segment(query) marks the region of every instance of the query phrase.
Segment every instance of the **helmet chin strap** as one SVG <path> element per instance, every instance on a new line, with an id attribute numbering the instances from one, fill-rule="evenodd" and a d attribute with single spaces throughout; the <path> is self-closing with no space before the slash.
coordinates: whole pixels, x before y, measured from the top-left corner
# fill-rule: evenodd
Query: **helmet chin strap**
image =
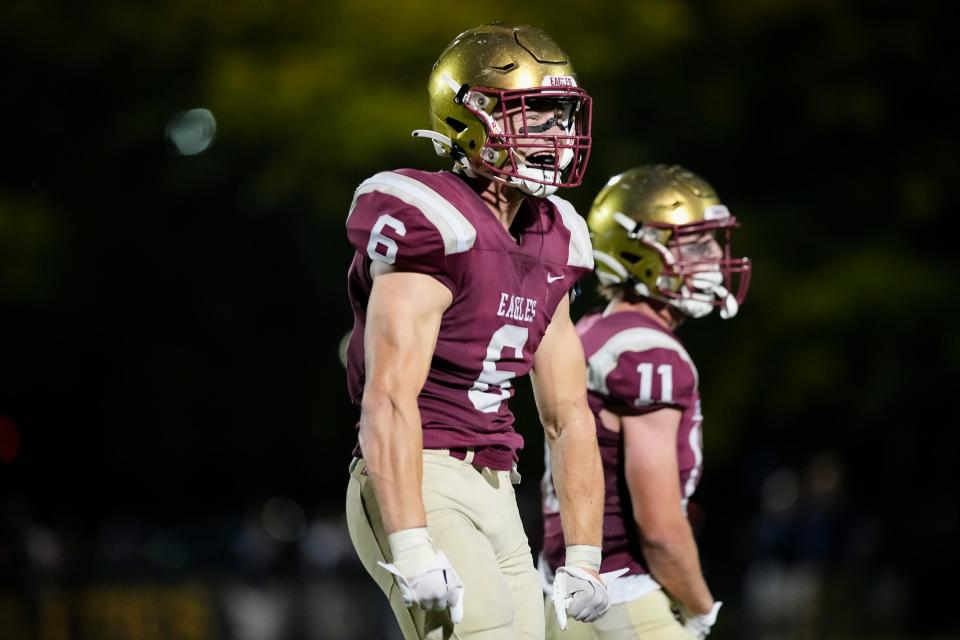
<path id="1" fill-rule="evenodd" d="M 557 190 L 557 185 L 540 183 L 539 180 L 551 180 L 547 175 L 555 172 L 536 168 L 524 164 L 518 166 L 518 173 L 520 177 L 510 177 L 510 183 L 524 193 L 531 196 L 538 197 L 547 197 L 554 194 Z M 525 178 L 533 178 L 533 180 L 529 180 Z"/>
<path id="2" fill-rule="evenodd" d="M 739 307 L 736 297 L 731 294 L 723 287 L 719 286 L 717 290 L 718 297 L 723 297 L 723 305 L 719 312 L 720 317 L 725 320 L 733 317 L 738 313 Z"/>
<path id="3" fill-rule="evenodd" d="M 707 316 L 713 309 L 713 303 L 693 298 L 694 294 L 690 294 L 688 289 L 685 286 L 680 289 L 682 297 L 678 299 L 669 299 L 668 302 L 687 316 L 694 318 L 701 318 Z"/>
<path id="4" fill-rule="evenodd" d="M 528 195 L 536 197 L 547 197 L 556 193 L 558 186 L 553 184 L 545 184 L 556 180 L 557 171 L 531 166 L 522 162 L 517 162 L 518 176 L 501 176 L 472 166 L 466 158 L 460 157 L 455 157 L 456 162 L 463 169 L 465 174 L 471 177 L 475 177 L 480 174 L 497 181 L 505 183 L 516 188 Z M 442 157 L 449 157 L 454 154 L 454 144 L 449 137 L 441 133 L 427 129 L 419 129 L 412 131 L 411 137 L 429 139 L 433 144 L 435 152 Z M 560 156 L 559 171 L 565 169 L 573 159 L 573 151 L 569 149 L 563 149 Z"/>
<path id="5" fill-rule="evenodd" d="M 510 183 L 528 195 L 536 197 L 547 197 L 556 193 L 558 187 L 554 184 L 543 184 L 557 181 L 559 173 L 565 169 L 573 159 L 574 155 L 572 149 L 562 149 L 556 170 L 532 166 L 518 160 L 517 164 L 519 177 L 510 177 Z"/>
<path id="6" fill-rule="evenodd" d="M 494 181 L 506 184 L 519 190 L 526 195 L 542 198 L 552 195 L 557 191 L 558 186 L 553 184 L 545 184 L 539 181 L 549 182 L 553 180 L 553 171 L 530 166 L 522 162 L 517 163 L 517 175 L 502 175 L 491 172 L 482 166 L 475 166 L 463 159 L 460 164 L 468 176 L 473 177 L 481 175 Z"/>
<path id="7" fill-rule="evenodd" d="M 680 288 L 681 298 L 669 300 L 671 304 L 690 317 L 699 318 L 706 316 L 715 308 L 714 300 L 722 300 L 722 304 L 719 314 L 722 319 L 729 319 L 735 316 L 740 308 L 736 299 L 723 285 L 723 275 L 719 272 L 703 272 L 694 275 L 691 279 L 692 289 L 685 284 Z"/>

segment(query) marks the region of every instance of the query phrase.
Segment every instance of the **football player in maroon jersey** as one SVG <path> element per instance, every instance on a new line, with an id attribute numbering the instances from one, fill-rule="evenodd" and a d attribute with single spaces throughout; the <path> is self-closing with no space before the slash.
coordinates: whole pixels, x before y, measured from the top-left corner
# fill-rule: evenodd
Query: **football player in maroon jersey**
<path id="1" fill-rule="evenodd" d="M 570 288 L 594 266 L 588 228 L 572 206 L 553 192 L 580 184 L 590 150 L 590 97 L 579 86 L 567 56 L 542 30 L 493 23 L 464 32 L 449 45 L 434 66 L 429 82 L 432 129 L 413 133 L 431 140 L 437 152 L 453 159 L 454 171 L 429 172 L 403 169 L 375 174 L 357 188 L 347 221 L 348 236 L 356 251 L 347 278 L 355 322 L 346 353 L 349 393 L 360 411 L 359 432 L 347 495 L 347 516 L 351 539 L 365 567 L 389 599 L 405 638 L 544 638 L 544 616 L 539 580 L 515 502 L 516 457 L 523 444 L 508 406 L 513 379 L 532 371 L 534 391 L 552 458 L 565 539 L 565 559 L 557 569 L 556 590 L 564 596 L 563 619 L 593 620 L 607 610 L 607 588 L 599 573 L 604 482 L 594 428 L 583 385 L 585 370 L 582 347 L 569 315 Z"/>
<path id="2" fill-rule="evenodd" d="M 703 462 L 699 384 L 697 368 L 673 331 L 688 317 L 704 317 L 717 307 L 722 318 L 734 317 L 747 292 L 750 260 L 730 256 L 730 234 L 737 223 L 710 185 L 683 167 L 658 165 L 635 168 L 613 177 L 595 199 L 588 220 L 601 290 L 610 301 L 604 312 L 586 315 L 577 325 L 587 360 L 588 400 L 594 416 L 606 483 L 602 569 L 625 566 L 630 570 L 609 588 L 611 607 L 605 617 L 590 624 L 575 623 L 562 636 L 552 622 L 553 599 L 546 599 L 548 638 L 620 640 L 645 638 L 677 640 L 706 637 L 721 605 L 715 601 L 702 575 L 697 546 L 686 516 L 686 505 L 701 476 Z M 546 594 L 551 595 L 553 574 L 562 564 L 565 537 L 554 489 L 557 478 L 549 460 L 544 480 L 545 542 L 540 564 Z"/>

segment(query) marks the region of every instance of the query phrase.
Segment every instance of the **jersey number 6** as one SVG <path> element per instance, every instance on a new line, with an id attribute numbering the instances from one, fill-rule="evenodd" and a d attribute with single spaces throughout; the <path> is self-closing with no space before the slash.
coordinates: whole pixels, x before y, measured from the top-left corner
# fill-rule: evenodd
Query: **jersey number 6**
<path id="1" fill-rule="evenodd" d="M 515 372 L 498 370 L 495 365 L 502 357 L 504 349 L 508 347 L 514 350 L 514 358 L 522 359 L 522 351 L 528 338 L 528 328 L 509 325 L 503 325 L 494 333 L 488 346 L 481 373 L 468 394 L 470 400 L 476 409 L 484 413 L 493 413 L 498 411 L 503 400 L 508 399 L 511 393 L 507 390 L 511 387 L 510 380 L 516 376 Z"/>
<path id="2" fill-rule="evenodd" d="M 367 254 L 371 260 L 392 264 L 395 262 L 398 250 L 396 241 L 382 234 L 384 227 L 389 227 L 395 231 L 398 236 L 402 237 L 406 235 L 406 229 L 403 222 L 387 214 L 382 214 L 371 229 L 371 236 L 367 246 Z M 385 248 L 385 253 L 380 253 L 378 250 L 381 245 Z"/>

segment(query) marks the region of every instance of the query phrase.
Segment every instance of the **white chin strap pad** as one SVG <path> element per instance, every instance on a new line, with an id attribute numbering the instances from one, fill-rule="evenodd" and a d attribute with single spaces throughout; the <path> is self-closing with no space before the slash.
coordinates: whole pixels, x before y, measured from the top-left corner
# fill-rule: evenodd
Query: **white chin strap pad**
<path id="1" fill-rule="evenodd" d="M 729 319 L 735 316 L 740 308 L 736 299 L 723 285 L 723 275 L 719 272 L 702 272 L 694 275 L 690 280 L 690 287 L 683 285 L 680 290 L 681 298 L 677 300 L 671 300 L 672 304 L 685 314 L 694 318 L 700 318 L 709 314 L 714 309 L 714 300 L 723 300 L 719 313 L 722 319 Z"/>
<path id="2" fill-rule="evenodd" d="M 723 298 L 723 305 L 719 312 L 720 317 L 725 320 L 733 317 L 738 313 L 739 305 L 735 297 L 724 289 L 725 294 Z"/>
<path id="3" fill-rule="evenodd" d="M 670 304 L 678 309 L 685 315 L 692 318 L 701 318 L 710 314 L 713 309 L 713 304 L 706 301 L 694 299 L 690 293 L 688 288 L 685 286 L 681 288 L 681 299 L 672 298 L 669 300 Z"/>
<path id="4" fill-rule="evenodd" d="M 511 183 L 513 184 L 523 192 L 534 197 L 546 197 L 554 194 L 558 188 L 556 185 L 545 184 L 533 180 L 537 180 L 552 181 L 554 176 L 554 172 L 550 170 L 546 170 L 525 165 L 520 165 L 518 169 L 519 177 L 511 179 Z M 524 178 L 534 178 L 530 180 Z"/>
<path id="5" fill-rule="evenodd" d="M 575 157 L 572 149 L 566 148 L 560 150 L 558 166 L 558 171 L 553 171 L 553 168 L 544 168 L 537 166 L 533 166 L 517 161 L 518 177 L 512 178 L 510 182 L 524 193 L 536 197 L 547 197 L 554 194 L 559 186 L 552 184 L 542 184 L 539 180 L 547 183 L 559 181 L 558 172 L 566 169 Z M 531 181 L 525 178 L 532 178 Z"/>

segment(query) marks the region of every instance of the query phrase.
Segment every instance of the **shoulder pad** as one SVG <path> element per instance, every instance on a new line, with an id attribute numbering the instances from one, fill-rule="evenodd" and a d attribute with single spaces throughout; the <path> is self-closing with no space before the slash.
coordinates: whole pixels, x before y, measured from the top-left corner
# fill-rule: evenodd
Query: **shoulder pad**
<path id="1" fill-rule="evenodd" d="M 640 353 L 657 349 L 673 352 L 678 359 L 690 367 L 694 386 L 698 386 L 698 372 L 688 353 L 676 339 L 664 332 L 644 327 L 634 327 L 616 333 L 603 344 L 588 360 L 588 388 L 592 391 L 605 395 L 609 395 L 608 377 L 617 367 L 623 354 L 629 352 Z"/>
<path id="2" fill-rule="evenodd" d="M 567 263 L 568 265 L 592 270 L 594 266 L 592 247 L 588 227 L 583 217 L 579 215 L 571 203 L 566 200 L 555 195 L 551 195 L 547 198 L 556 208 L 564 225 L 568 230 L 570 234 Z"/>
<path id="3" fill-rule="evenodd" d="M 441 235 L 446 255 L 465 252 L 473 246 L 476 239 L 476 230 L 466 217 L 443 196 L 427 185 L 411 177 L 392 171 L 385 171 L 368 178 L 356 190 L 347 219 L 348 226 L 362 196 L 373 193 L 378 193 L 394 197 L 420 212 Z"/>

